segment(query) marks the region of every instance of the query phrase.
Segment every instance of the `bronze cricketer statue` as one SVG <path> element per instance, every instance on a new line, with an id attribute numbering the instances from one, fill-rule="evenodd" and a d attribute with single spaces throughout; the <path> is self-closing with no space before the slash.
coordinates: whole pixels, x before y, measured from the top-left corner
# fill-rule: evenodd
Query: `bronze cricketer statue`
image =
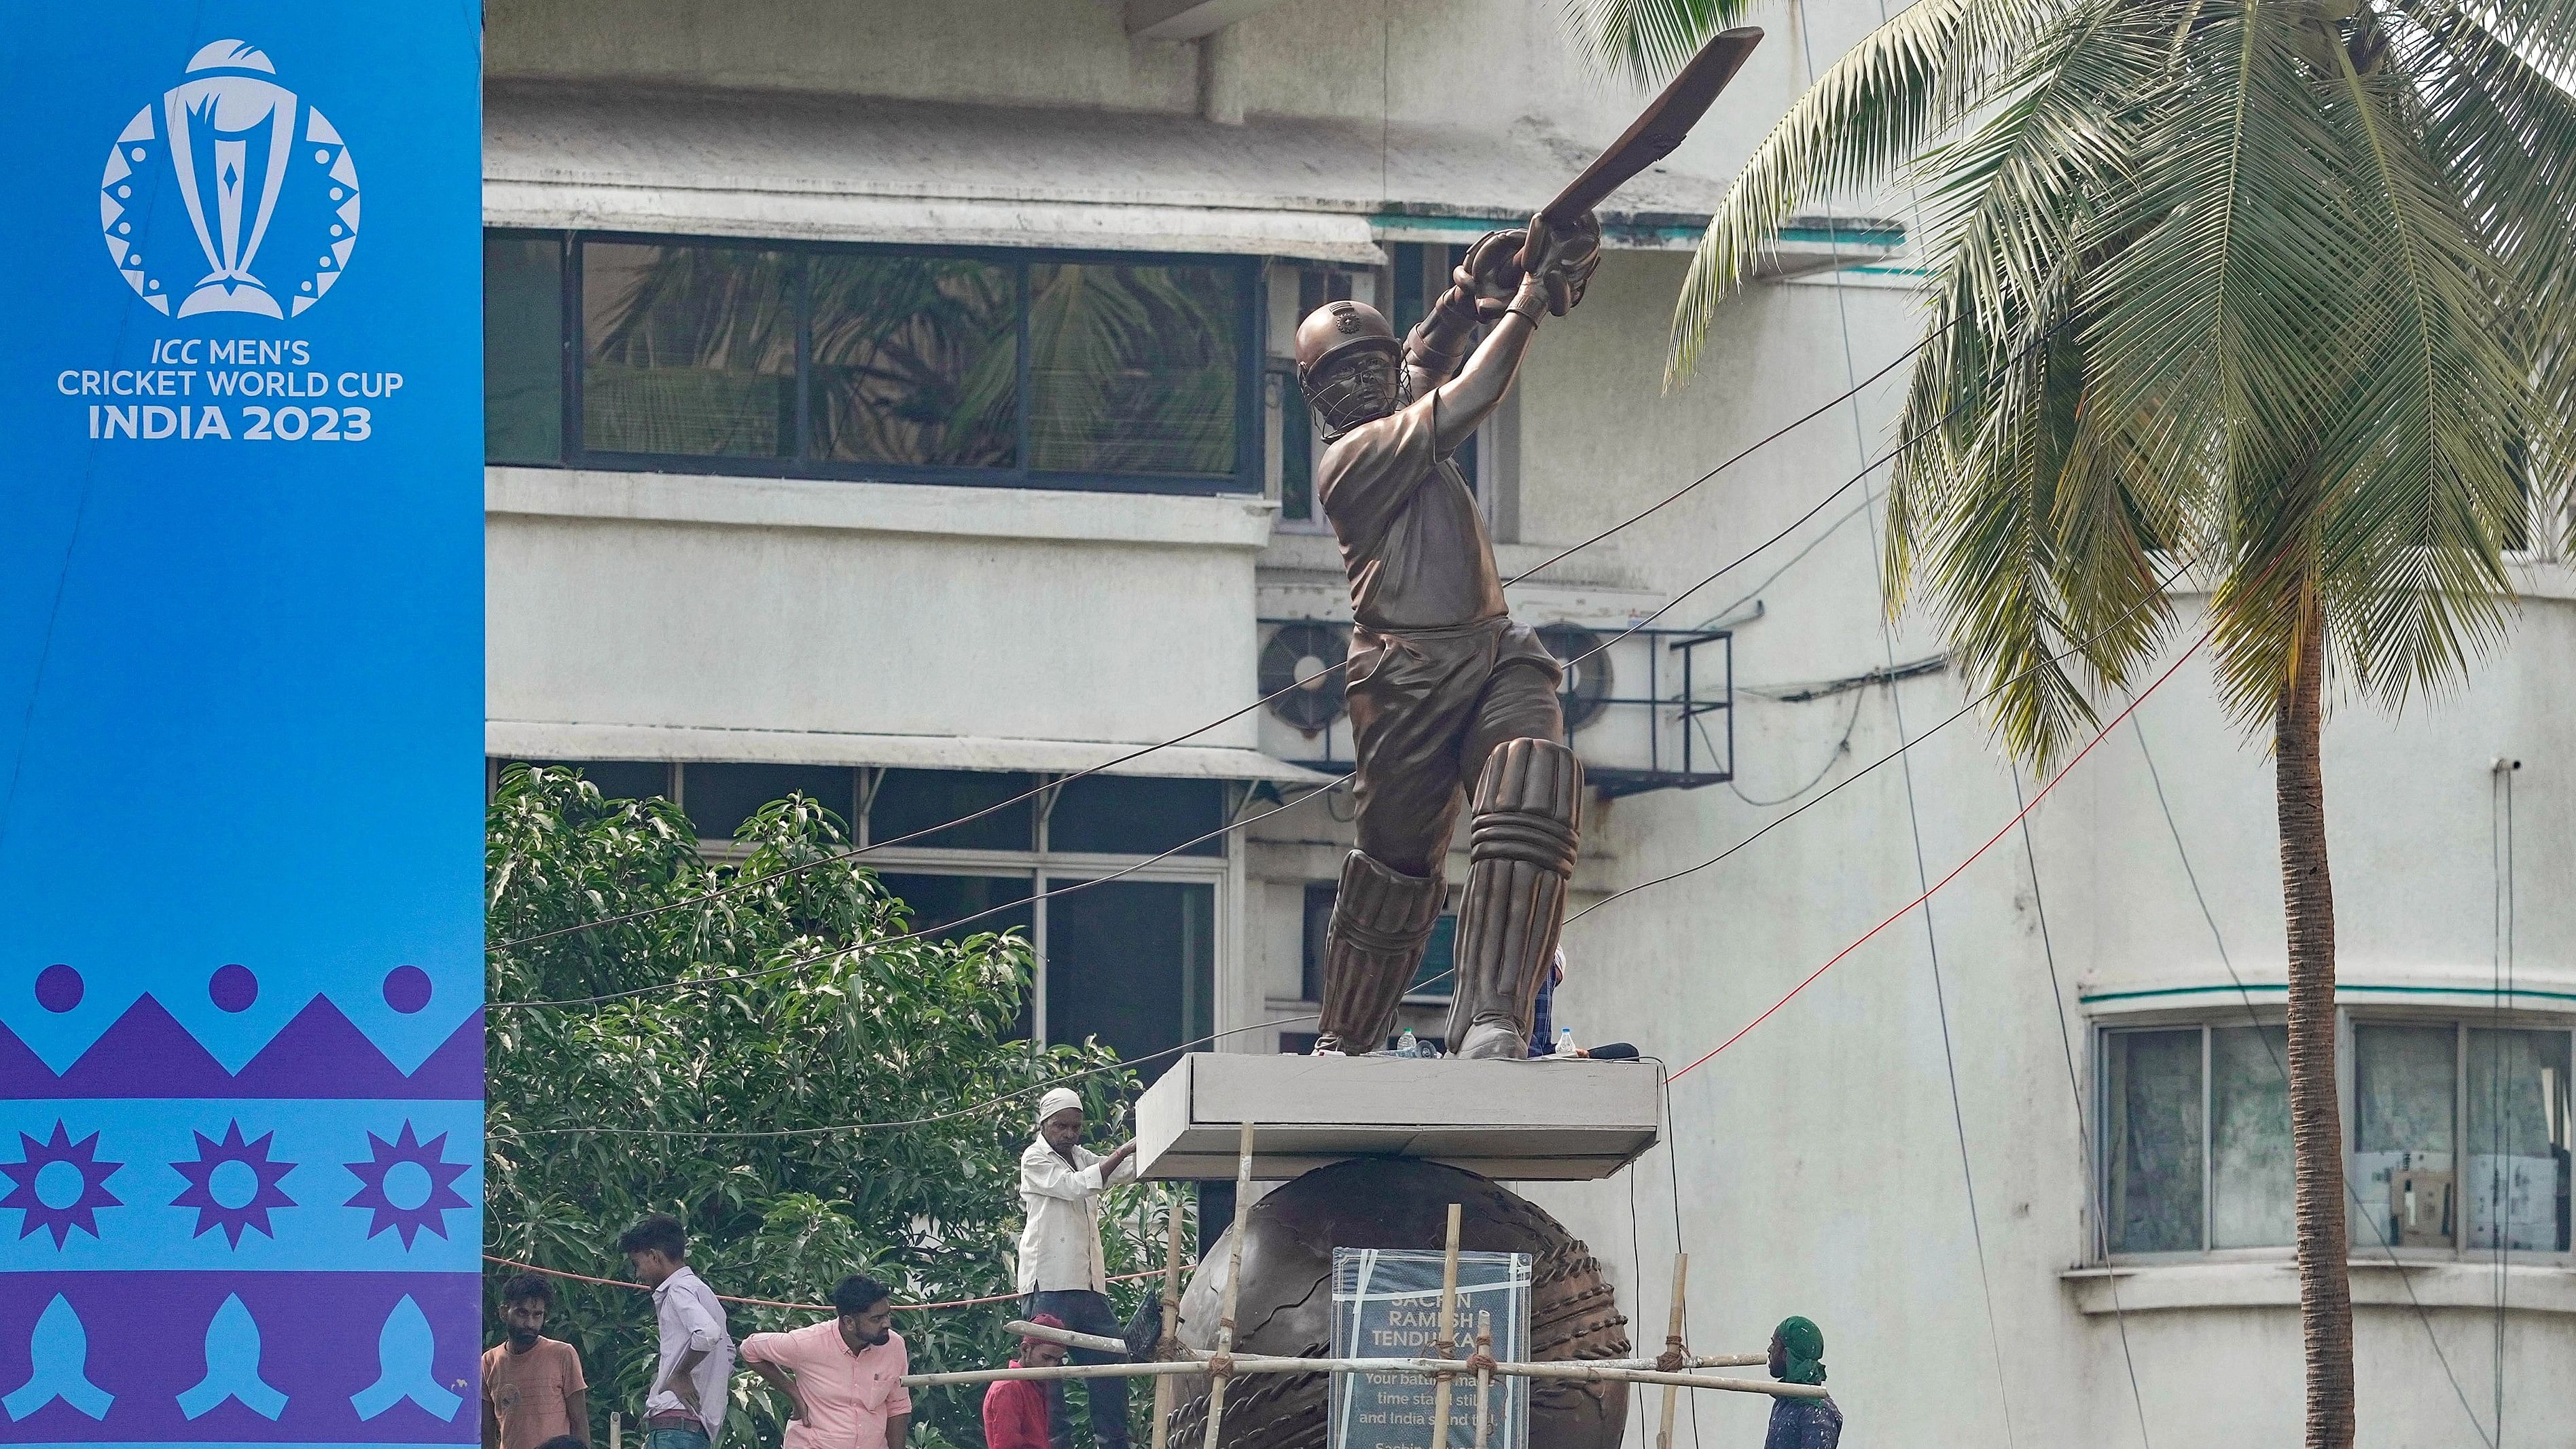
<path id="1" fill-rule="evenodd" d="M 1555 948 L 1578 839 L 1583 770 L 1568 747 L 1557 693 L 1563 671 L 1530 630 L 1511 621 L 1476 502 L 1450 456 L 1502 400 L 1542 317 L 1562 317 L 1578 302 L 1599 258 L 1598 202 L 1680 143 L 1759 44 L 1761 30 L 1741 27 L 1713 36 L 1618 139 L 1520 230 L 1489 233 L 1470 249 L 1451 286 L 1400 347 L 1384 317 L 1363 303 L 1336 300 L 1303 319 L 1294 343 L 1301 388 L 1328 431 L 1314 479 L 1350 578 L 1354 624 L 1344 687 L 1355 740 L 1358 847 L 1345 862 L 1327 944 L 1318 1053 L 1369 1052 L 1382 1046 L 1441 909 L 1447 848 L 1463 787 L 1473 786 L 1469 874 L 1459 916 L 1450 1053 L 1469 1058 L 1523 1058 L 1537 989 Z M 1490 328 L 1468 356 L 1476 326 Z"/>
<path id="2" fill-rule="evenodd" d="M 1492 232 L 1472 247 L 1446 292 L 1400 347 L 1384 317 L 1362 302 L 1333 301 L 1303 320 L 1294 342 L 1301 386 L 1327 431 L 1315 482 L 1350 578 L 1354 623 L 1345 685 L 1356 749 L 1357 849 L 1346 859 L 1328 938 L 1318 1053 L 1368 1052 L 1382 1047 L 1442 905 L 1448 844 L 1464 786 L 1472 784 L 1471 865 L 1459 918 L 1450 1052 L 1483 1059 L 1523 1057 L 1538 978 L 1554 950 L 1578 838 L 1582 769 L 1567 745 L 1558 696 L 1562 668 L 1527 627 L 1511 622 L 1477 502 L 1450 456 L 1502 401 L 1540 321 L 1575 306 L 1598 259 L 1599 225 L 1587 212 L 1563 223 L 1536 216 L 1527 231 Z M 1470 356 L 1467 347 L 1480 321 L 1490 328 Z"/>

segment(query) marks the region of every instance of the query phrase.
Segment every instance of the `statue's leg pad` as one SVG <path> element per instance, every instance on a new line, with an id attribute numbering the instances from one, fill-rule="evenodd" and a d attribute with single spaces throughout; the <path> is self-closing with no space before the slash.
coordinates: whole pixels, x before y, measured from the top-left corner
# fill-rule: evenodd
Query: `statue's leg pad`
<path id="1" fill-rule="evenodd" d="M 1326 946 L 1317 1052 L 1368 1053 L 1382 1048 L 1393 1028 L 1399 1004 L 1440 914 L 1446 883 L 1438 874 L 1422 877 L 1402 873 L 1356 850 L 1345 859 Z"/>
<path id="2" fill-rule="evenodd" d="M 1506 741 L 1489 756 L 1476 787 L 1470 831 L 1470 866 L 1458 927 L 1457 985 L 1447 1037 L 1452 1055 L 1479 1058 L 1524 1057 L 1538 988 L 1555 952 L 1577 848 L 1583 771 L 1571 749 L 1548 739 L 1522 738 Z"/>

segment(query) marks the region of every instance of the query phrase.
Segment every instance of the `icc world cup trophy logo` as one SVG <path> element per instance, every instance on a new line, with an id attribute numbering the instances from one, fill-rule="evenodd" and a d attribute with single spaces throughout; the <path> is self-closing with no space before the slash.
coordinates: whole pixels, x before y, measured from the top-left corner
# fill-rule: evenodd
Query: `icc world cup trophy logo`
<path id="1" fill-rule="evenodd" d="M 164 315 L 243 313 L 275 318 L 300 315 L 337 284 L 355 246 L 361 208 L 356 168 L 341 135 L 321 113 L 278 82 L 269 56 L 242 40 L 219 40 L 196 52 L 182 82 L 139 110 L 118 138 L 103 171 L 100 194 L 101 226 L 111 258 L 135 293 Z"/>

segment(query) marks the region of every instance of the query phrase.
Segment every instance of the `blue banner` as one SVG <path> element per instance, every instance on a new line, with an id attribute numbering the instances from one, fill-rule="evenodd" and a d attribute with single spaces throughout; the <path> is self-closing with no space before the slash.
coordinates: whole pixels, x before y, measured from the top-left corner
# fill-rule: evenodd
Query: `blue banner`
<path id="1" fill-rule="evenodd" d="M 0 1443 L 451 1444 L 478 1439 L 475 1369 L 480 1338 L 482 621 L 479 5 L 137 0 L 126 5 L 16 5 L 0 38 L 0 173 L 9 188 L 7 342 L 0 355 L 0 1030 Z"/>

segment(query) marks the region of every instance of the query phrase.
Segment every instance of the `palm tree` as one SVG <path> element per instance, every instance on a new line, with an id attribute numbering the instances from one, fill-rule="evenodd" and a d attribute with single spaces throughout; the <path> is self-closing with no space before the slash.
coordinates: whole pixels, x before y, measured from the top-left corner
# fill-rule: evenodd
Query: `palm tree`
<path id="1" fill-rule="evenodd" d="M 2161 582 L 2178 557 L 2212 583 L 2207 611 L 2223 702 L 2248 731 L 2270 730 L 2287 926 L 2289 1085 L 2310 1449 L 2342 1449 L 2354 1435 L 2345 1196 L 2334 1066 L 2335 928 L 2318 749 L 2327 685 L 2390 705 L 2456 684 L 2501 635 L 2512 605 L 2506 556 L 2536 517 L 2563 531 L 2576 221 L 2576 102 L 2558 78 L 2576 73 L 2576 4 L 2551 0 L 1916 0 L 1819 75 L 1744 166 L 1703 238 L 1676 311 L 1670 378 L 1687 375 L 1718 307 L 1795 209 L 1902 180 L 1921 198 L 1931 290 L 1927 338 L 1902 419 L 1885 563 L 1891 608 L 1910 584 L 1926 588 L 1966 674 L 1996 694 L 1997 730 L 2014 752 L 2044 766 L 2093 722 L 2095 694 L 2124 687 L 2169 638 L 2175 612 Z M 1568 0 L 1594 56 L 1651 78 L 1747 8 L 1741 0 Z"/>

